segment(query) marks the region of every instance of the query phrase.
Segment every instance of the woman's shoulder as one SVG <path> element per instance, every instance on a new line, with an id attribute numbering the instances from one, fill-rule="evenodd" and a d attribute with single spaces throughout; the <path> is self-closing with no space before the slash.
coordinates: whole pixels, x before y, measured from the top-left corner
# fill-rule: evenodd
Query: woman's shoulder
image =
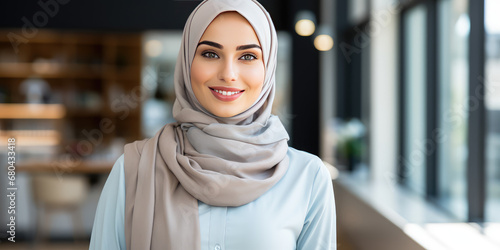
<path id="1" fill-rule="evenodd" d="M 287 155 L 288 155 L 290 162 L 291 165 L 299 164 L 304 165 L 311 166 L 311 167 L 316 169 L 317 171 L 320 167 L 324 166 L 323 161 L 317 156 L 308 152 L 289 147 Z"/>
<path id="2" fill-rule="evenodd" d="M 109 174 L 108 179 L 111 178 L 120 178 L 123 176 L 124 168 L 124 154 L 122 153 L 116 160 L 113 165 Z"/>
<path id="3" fill-rule="evenodd" d="M 328 169 L 323 162 L 319 157 L 313 154 L 304 151 L 289 147 L 288 151 L 289 163 L 289 170 L 290 170 L 301 175 L 308 175 L 315 180 L 318 175 L 320 179 L 331 179 L 330 173 Z"/>
<path id="4" fill-rule="evenodd" d="M 118 168 L 123 168 L 124 162 L 124 153 L 122 153 L 116 160 L 113 166 L 113 169 Z"/>

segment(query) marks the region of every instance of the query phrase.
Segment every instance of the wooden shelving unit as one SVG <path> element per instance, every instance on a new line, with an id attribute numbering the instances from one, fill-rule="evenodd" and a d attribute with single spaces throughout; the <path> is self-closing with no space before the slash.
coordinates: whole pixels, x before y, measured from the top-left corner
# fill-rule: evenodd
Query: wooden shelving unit
<path id="1" fill-rule="evenodd" d="M 0 119 L 60 119 L 64 118 L 66 111 L 64 106 L 60 104 L 14 104 L 0 103 Z"/>
<path id="2" fill-rule="evenodd" d="M 49 146 L 57 148 L 54 159 L 78 148 L 85 141 L 93 141 L 88 138 L 88 132 L 100 131 L 102 138 L 92 149 L 92 153 L 88 155 L 88 150 L 81 154 L 82 166 L 78 168 L 80 172 L 86 172 L 87 162 L 100 162 L 100 166 L 110 166 L 94 156 L 109 147 L 116 138 L 123 138 L 123 142 L 131 142 L 141 138 L 140 126 L 141 106 L 140 100 L 133 98 L 141 88 L 141 80 L 142 36 L 137 33 L 118 33 L 72 32 L 49 30 L 39 30 L 36 36 L 29 38 L 27 42 L 15 46 L 6 35 L 13 30 L 0 30 L 0 145 L 7 144 L 5 139 L 12 136 L 22 138 L 20 148 L 31 148 L 35 151 L 39 148 Z M 47 92 L 39 93 L 41 97 L 37 103 L 33 103 L 25 86 L 30 79 L 38 79 L 48 86 Z M 27 169 L 32 169 L 37 159 L 29 159 Z M 48 162 L 41 162 L 39 166 L 47 166 Z M 107 124 L 107 129 L 102 128 L 103 122 Z M 98 173 L 104 168 L 95 168 Z"/>

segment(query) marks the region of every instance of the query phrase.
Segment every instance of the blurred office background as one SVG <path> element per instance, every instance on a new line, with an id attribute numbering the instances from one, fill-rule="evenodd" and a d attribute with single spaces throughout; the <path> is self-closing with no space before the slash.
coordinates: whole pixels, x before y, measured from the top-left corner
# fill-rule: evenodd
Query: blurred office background
<path id="1" fill-rule="evenodd" d="M 333 174 L 338 220 L 338 249 L 500 249 L 500 14 L 500 0 L 278 0 L 261 0 L 273 18 L 279 37 L 277 80 L 278 87 L 274 113 L 280 116 L 291 137 L 290 145 L 317 155 L 337 169 Z M 5 2 L 0 9 L 0 173 L 0 249 L 87 249 L 99 195 L 114 161 L 122 154 L 124 144 L 151 136 L 166 123 L 173 121 L 171 110 L 174 99 L 173 74 L 185 20 L 200 1 L 180 0 L 119 1 L 98 1 L 43 0 Z M 15 137 L 16 169 L 16 243 L 7 242 L 9 217 L 7 139 Z"/>

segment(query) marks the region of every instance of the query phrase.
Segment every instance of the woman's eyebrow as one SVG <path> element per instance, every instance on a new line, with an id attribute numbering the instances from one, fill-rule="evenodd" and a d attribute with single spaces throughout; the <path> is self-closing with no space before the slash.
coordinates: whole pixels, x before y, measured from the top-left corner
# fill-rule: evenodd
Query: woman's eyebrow
<path id="1" fill-rule="evenodd" d="M 204 41 L 199 42 L 197 46 L 199 46 L 202 44 L 203 44 L 215 47 L 219 49 L 223 49 L 224 47 L 224 46 L 220 44 L 215 42 L 209 41 L 204 40 Z M 262 50 L 260 46 L 256 44 L 249 44 L 247 45 L 241 45 L 236 48 L 236 50 L 244 50 L 252 48 L 257 48 L 261 50 Z"/>
<path id="2" fill-rule="evenodd" d="M 223 49 L 223 46 L 222 45 L 215 42 L 209 41 L 203 41 L 199 43 L 198 43 L 197 47 L 202 44 L 204 44 L 215 47 L 219 49 Z"/>
<path id="3" fill-rule="evenodd" d="M 261 50 L 262 50 L 260 46 L 256 44 L 249 44 L 247 45 L 242 45 L 237 47 L 236 50 L 243 50 L 253 48 L 257 48 Z"/>

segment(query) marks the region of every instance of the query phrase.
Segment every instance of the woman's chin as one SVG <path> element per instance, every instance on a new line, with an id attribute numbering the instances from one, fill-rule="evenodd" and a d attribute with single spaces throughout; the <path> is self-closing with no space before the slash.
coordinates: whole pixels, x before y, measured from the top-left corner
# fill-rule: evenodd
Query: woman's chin
<path id="1" fill-rule="evenodd" d="M 243 111 L 238 110 L 234 109 L 218 109 L 210 112 L 217 117 L 224 118 L 228 118 L 233 117 L 243 112 Z"/>

